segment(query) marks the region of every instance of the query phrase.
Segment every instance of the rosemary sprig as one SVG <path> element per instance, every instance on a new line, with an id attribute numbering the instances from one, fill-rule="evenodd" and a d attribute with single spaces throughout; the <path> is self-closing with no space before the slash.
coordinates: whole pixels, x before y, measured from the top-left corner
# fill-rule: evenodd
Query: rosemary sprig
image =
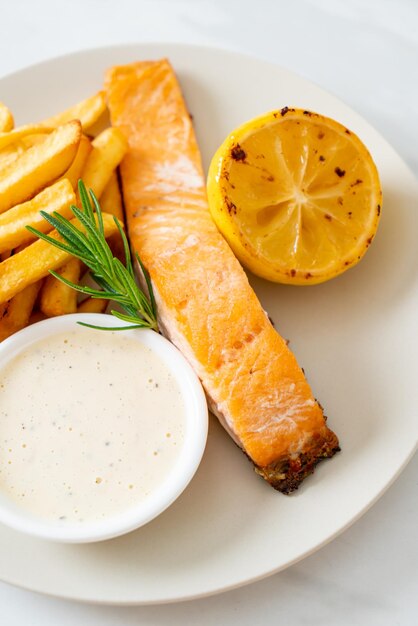
<path id="1" fill-rule="evenodd" d="M 50 269 L 51 274 L 69 287 L 94 298 L 104 298 L 118 303 L 125 313 L 114 310 L 110 312 L 117 318 L 130 323 L 130 326 L 107 327 L 97 326 L 79 322 L 82 325 L 103 330 L 121 330 L 133 328 L 147 328 L 158 330 L 155 299 L 149 275 L 138 255 L 136 257 L 147 286 L 148 297 L 137 284 L 128 242 L 122 227 L 116 217 L 113 217 L 123 242 L 125 265 L 113 255 L 104 235 L 103 218 L 99 203 L 92 190 L 88 194 L 84 184 L 80 179 L 78 186 L 82 209 L 73 205 L 70 207 L 73 214 L 83 226 L 84 232 L 75 227 L 70 221 L 56 212 L 49 214 L 43 211 L 40 212 L 43 218 L 48 221 L 61 237 L 60 241 L 40 232 L 32 227 L 26 226 L 27 230 L 41 239 L 81 260 L 89 268 L 91 277 L 100 289 L 74 284 Z"/>

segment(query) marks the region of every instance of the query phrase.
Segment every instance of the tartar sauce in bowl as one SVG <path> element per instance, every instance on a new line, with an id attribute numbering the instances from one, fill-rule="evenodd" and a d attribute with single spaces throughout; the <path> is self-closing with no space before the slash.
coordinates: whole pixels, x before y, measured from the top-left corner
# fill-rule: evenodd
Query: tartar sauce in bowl
<path id="1" fill-rule="evenodd" d="M 77 325 L 76 321 L 81 319 L 91 324 L 112 326 L 124 324 L 112 317 L 93 314 L 64 316 L 41 322 L 11 337 L 0 345 L 0 521 L 32 534 L 64 541 L 94 541 L 118 535 L 138 527 L 162 512 L 181 492 L 193 476 L 203 453 L 207 431 L 207 409 L 202 389 L 187 362 L 169 342 L 154 332 L 145 330 L 101 331 Z"/>

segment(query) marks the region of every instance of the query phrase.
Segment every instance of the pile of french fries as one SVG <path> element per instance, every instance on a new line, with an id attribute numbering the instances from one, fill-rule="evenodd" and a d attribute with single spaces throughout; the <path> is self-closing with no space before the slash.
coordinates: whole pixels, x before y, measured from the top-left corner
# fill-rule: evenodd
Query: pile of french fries
<path id="1" fill-rule="evenodd" d="M 32 323 L 48 317 L 78 312 L 104 312 L 108 301 L 88 298 L 79 303 L 76 292 L 49 274 L 49 270 L 54 270 L 73 282 L 83 281 L 86 269 L 80 261 L 45 242 L 36 239 L 25 227 L 29 225 L 54 237 L 58 236 L 40 214 L 41 210 L 50 213 L 57 212 L 67 218 L 71 218 L 70 205 L 79 205 L 77 186 L 80 177 L 88 189 L 92 189 L 99 200 L 104 214 L 105 231 L 114 255 L 121 256 L 122 243 L 112 216 L 116 216 L 123 225 L 124 219 L 122 198 L 118 180 L 117 169 L 127 150 L 126 139 L 118 129 L 110 127 L 104 92 L 99 92 L 89 98 L 45 121 L 15 128 L 12 112 L 0 101 L 0 341 Z"/>

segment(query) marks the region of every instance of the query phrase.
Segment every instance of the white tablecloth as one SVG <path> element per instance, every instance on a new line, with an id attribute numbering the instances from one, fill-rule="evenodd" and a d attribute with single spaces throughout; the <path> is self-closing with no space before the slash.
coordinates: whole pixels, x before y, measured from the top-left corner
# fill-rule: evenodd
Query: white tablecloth
<path id="1" fill-rule="evenodd" d="M 173 41 L 209 44 L 238 50 L 274 61 L 316 82 L 342 99 L 364 116 L 390 141 L 418 176 L 418 2 L 411 0 L 165 0 L 36 0 L 4 1 L 0 1 L 0 76 L 37 61 L 83 48 L 138 41 Z M 128 608 L 88 606 L 44 597 L 0 584 L 0 623 L 9 626 L 125 625 L 182 626 L 187 624 L 244 626 L 270 623 L 294 626 L 323 624 L 337 626 L 417 626 L 418 618 L 418 460 L 417 455 L 398 480 L 376 505 L 350 529 L 316 554 L 278 575 L 239 590 L 207 599 L 167 606 Z"/>

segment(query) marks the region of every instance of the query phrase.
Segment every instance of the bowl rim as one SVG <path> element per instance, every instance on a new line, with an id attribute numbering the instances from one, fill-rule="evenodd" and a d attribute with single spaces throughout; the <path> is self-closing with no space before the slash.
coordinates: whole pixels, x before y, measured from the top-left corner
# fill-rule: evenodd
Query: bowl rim
<path id="1" fill-rule="evenodd" d="M 148 329 L 131 329 L 123 330 L 124 335 L 147 346 L 162 359 L 178 385 L 184 401 L 186 426 L 183 445 L 174 465 L 165 479 L 146 499 L 119 513 L 101 520 L 73 524 L 68 522 L 64 525 L 56 521 L 51 521 L 34 515 L 24 509 L 0 492 L 0 522 L 26 534 L 41 538 L 64 543 L 88 543 L 106 540 L 125 534 L 141 527 L 157 517 L 171 505 L 181 494 L 192 479 L 200 464 L 206 445 L 208 430 L 208 408 L 204 392 L 197 376 L 186 359 L 176 347 L 160 334 Z M 40 321 L 19 331 L 3 341 L 0 345 L 0 370 L 24 349 L 37 342 L 71 328 L 91 330 L 75 323 L 81 321 L 90 324 L 111 327 L 130 326 L 112 315 L 96 313 L 74 313 Z"/>

